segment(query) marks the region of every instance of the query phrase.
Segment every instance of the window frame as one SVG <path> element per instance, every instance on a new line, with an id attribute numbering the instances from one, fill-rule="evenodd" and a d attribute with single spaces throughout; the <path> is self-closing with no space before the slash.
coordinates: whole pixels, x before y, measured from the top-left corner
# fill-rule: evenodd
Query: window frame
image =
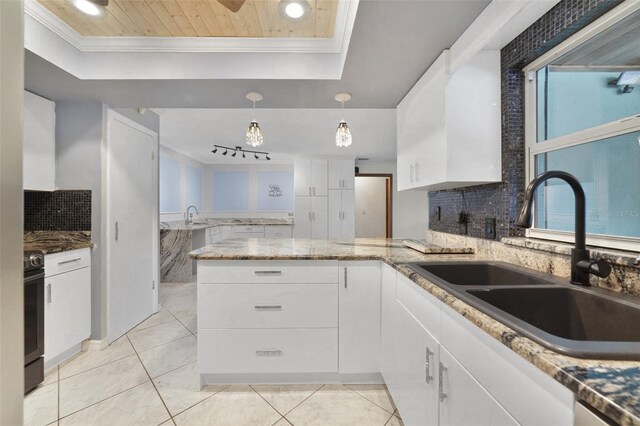
<path id="1" fill-rule="evenodd" d="M 640 2 L 624 2 L 531 63 L 524 67 L 525 87 L 525 180 L 527 185 L 535 175 L 535 156 L 541 154 L 588 143 L 640 130 L 640 114 L 634 115 L 544 141 L 537 142 L 537 70 L 541 69 L 569 51 L 599 34 L 619 21 L 640 10 Z M 618 249 L 637 251 L 640 244 L 640 238 L 597 234 L 587 234 L 587 245 Z M 526 237 L 563 242 L 574 242 L 574 232 L 551 230 L 536 228 L 534 221 L 534 226 L 526 231 Z"/>

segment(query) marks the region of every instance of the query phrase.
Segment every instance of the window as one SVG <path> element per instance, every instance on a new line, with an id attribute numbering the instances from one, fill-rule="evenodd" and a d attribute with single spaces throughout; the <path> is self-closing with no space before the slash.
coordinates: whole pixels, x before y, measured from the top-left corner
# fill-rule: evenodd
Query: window
<path id="1" fill-rule="evenodd" d="M 249 172 L 213 172 L 213 211 L 218 212 L 245 212 L 249 211 Z"/>
<path id="2" fill-rule="evenodd" d="M 162 155 L 160 156 L 159 173 L 159 195 L 160 213 L 173 213 L 181 211 L 180 204 L 180 164 L 174 159 Z"/>
<path id="3" fill-rule="evenodd" d="M 586 195 L 588 244 L 625 249 L 638 250 L 640 239 L 640 37 L 640 7 L 637 2 L 626 2 L 525 68 L 529 81 L 526 91 L 526 118 L 527 172 L 528 180 L 548 170 L 563 170 L 576 176 L 581 183 Z M 568 241 L 573 241 L 574 221 L 574 198 L 570 187 L 560 180 L 548 180 L 536 193 L 534 226 L 527 234 L 532 237 Z"/>
<path id="4" fill-rule="evenodd" d="M 196 207 L 199 211 L 202 211 L 202 170 L 197 168 L 186 165 L 186 203 L 187 207 L 192 205 Z"/>

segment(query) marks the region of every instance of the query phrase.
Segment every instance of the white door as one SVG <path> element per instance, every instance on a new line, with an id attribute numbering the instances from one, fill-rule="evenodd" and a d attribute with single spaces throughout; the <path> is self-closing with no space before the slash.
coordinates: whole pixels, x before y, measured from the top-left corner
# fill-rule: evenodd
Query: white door
<path id="1" fill-rule="evenodd" d="M 380 372 L 380 264 L 376 262 L 358 262 L 357 264 L 341 263 L 339 283 L 339 373 L 373 373 Z"/>
<path id="2" fill-rule="evenodd" d="M 157 301 L 156 286 L 158 274 L 158 154 L 158 141 L 156 133 L 109 109 L 107 128 L 107 159 L 108 163 L 107 200 L 108 221 L 107 242 L 108 341 L 113 341 L 134 327 L 157 310 Z"/>
<path id="3" fill-rule="evenodd" d="M 293 238 L 311 238 L 311 197 L 307 196 L 296 196 L 295 199 Z"/>
<path id="4" fill-rule="evenodd" d="M 355 236 L 359 238 L 385 238 L 387 234 L 387 177 L 381 176 L 360 176 L 356 178 L 355 203 L 355 211 L 356 215 L 355 226 Z"/>
<path id="5" fill-rule="evenodd" d="M 328 226 L 327 207 L 327 197 L 311 197 L 311 209 L 312 213 L 311 232 L 311 238 L 316 239 L 326 239 L 328 234 L 327 231 Z"/>
<path id="6" fill-rule="evenodd" d="M 342 229 L 341 234 L 342 238 L 349 239 L 355 238 L 355 190 L 343 190 L 341 193 L 342 217 Z"/>
<path id="7" fill-rule="evenodd" d="M 442 382 L 442 392 L 440 406 L 440 425 L 444 426 L 465 425 L 488 426 L 514 426 L 519 424 L 507 412 L 470 374 L 445 348 L 441 346 L 440 353 L 439 375 Z M 404 413 L 400 412 L 404 421 Z"/>
<path id="8" fill-rule="evenodd" d="M 342 238 L 342 190 L 330 189 L 328 193 L 328 239 L 338 239 Z"/>
<path id="9" fill-rule="evenodd" d="M 327 189 L 328 187 L 327 178 L 328 170 L 327 172 L 328 164 L 327 159 L 311 159 L 311 176 L 312 196 L 327 196 Z"/>

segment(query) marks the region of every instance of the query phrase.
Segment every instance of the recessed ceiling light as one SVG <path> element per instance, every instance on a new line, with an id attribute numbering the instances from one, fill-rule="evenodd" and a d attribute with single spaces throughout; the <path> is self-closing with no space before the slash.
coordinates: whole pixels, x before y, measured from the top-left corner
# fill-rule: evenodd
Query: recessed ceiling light
<path id="1" fill-rule="evenodd" d="M 280 12 L 283 17 L 289 20 L 298 21 L 305 19 L 309 16 L 310 8 L 309 2 L 306 0 L 281 0 L 279 6 Z"/>
<path id="2" fill-rule="evenodd" d="M 100 5 L 99 5 L 92 1 L 88 0 L 72 0 L 72 4 L 79 10 L 84 13 L 88 15 L 97 17 L 102 16 L 104 12 L 104 8 Z"/>

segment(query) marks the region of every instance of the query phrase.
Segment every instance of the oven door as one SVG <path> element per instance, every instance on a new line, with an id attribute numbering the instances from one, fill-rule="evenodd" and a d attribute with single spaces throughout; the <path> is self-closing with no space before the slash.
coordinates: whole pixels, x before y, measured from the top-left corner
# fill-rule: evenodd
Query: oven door
<path id="1" fill-rule="evenodd" d="M 25 315 L 24 319 L 25 337 L 25 365 L 35 360 L 44 354 L 44 273 L 42 269 L 25 275 L 24 290 L 24 311 Z"/>

